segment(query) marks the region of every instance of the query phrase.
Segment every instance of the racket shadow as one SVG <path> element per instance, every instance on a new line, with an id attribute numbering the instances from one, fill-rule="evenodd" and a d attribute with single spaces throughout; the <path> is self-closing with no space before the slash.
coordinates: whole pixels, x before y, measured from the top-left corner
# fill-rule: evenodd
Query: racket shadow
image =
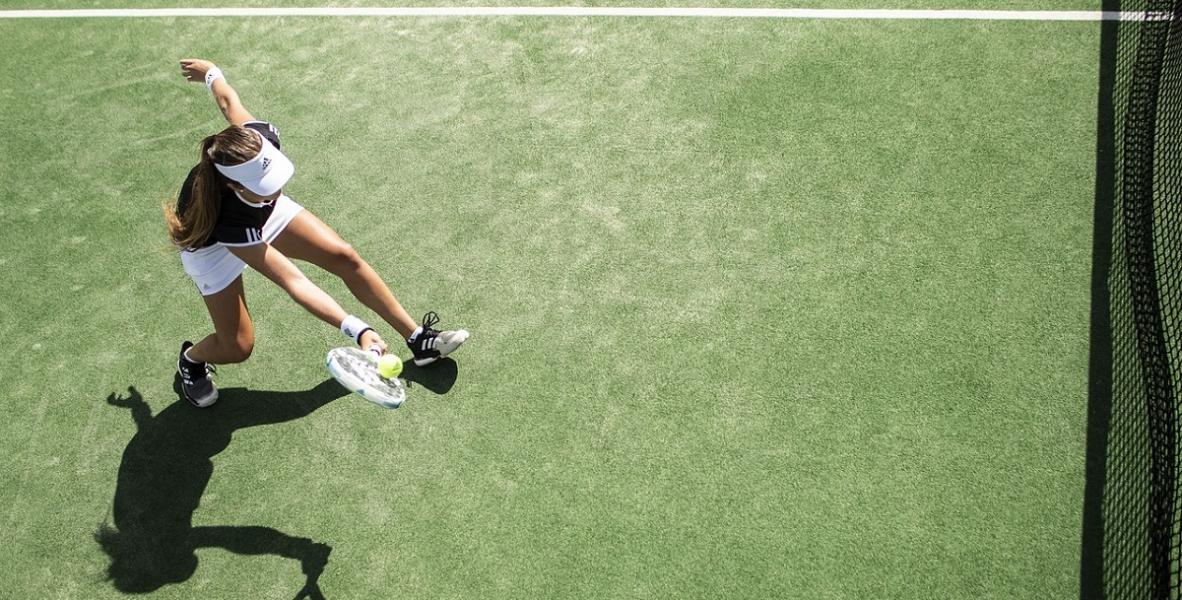
<path id="1" fill-rule="evenodd" d="M 245 555 L 274 555 L 299 561 L 306 579 L 297 597 L 323 598 L 317 582 L 332 550 L 331 546 L 262 526 L 193 526 L 193 516 L 214 470 L 211 458 L 226 449 L 237 429 L 284 422 L 300 418 L 349 393 L 331 378 L 306 391 L 276 392 L 229 388 L 220 390 L 218 402 L 208 409 L 197 409 L 180 398 L 154 415 L 138 389 L 129 386 L 127 394 L 109 394 L 106 404 L 129 410 L 138 429 L 123 452 L 112 508 L 113 524 L 102 523 L 93 537 L 111 560 L 106 574 L 114 587 L 124 593 L 148 593 L 169 584 L 187 581 L 197 569 L 196 549 L 214 547 Z"/>
<path id="2" fill-rule="evenodd" d="M 458 364 L 449 357 L 445 357 L 435 362 L 423 367 L 416 366 L 411 359 L 404 361 L 402 374 L 399 376 L 408 383 L 408 389 L 416 385 L 423 387 L 438 395 L 447 394 L 454 385 L 458 375 Z"/>

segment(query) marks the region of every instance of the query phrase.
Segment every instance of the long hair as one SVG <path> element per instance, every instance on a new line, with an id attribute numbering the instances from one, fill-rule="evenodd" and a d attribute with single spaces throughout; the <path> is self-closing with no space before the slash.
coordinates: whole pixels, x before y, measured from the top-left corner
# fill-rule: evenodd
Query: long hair
<path id="1" fill-rule="evenodd" d="M 176 203 L 164 207 L 164 216 L 172 243 L 182 249 L 195 247 L 204 242 L 210 236 L 218 218 L 222 192 L 228 181 L 213 165 L 233 166 L 244 163 L 255 157 L 261 151 L 262 145 L 258 135 L 254 131 L 233 125 L 218 133 L 202 139 L 200 159 L 193 178 L 190 198 L 182 214 L 177 214 Z"/>

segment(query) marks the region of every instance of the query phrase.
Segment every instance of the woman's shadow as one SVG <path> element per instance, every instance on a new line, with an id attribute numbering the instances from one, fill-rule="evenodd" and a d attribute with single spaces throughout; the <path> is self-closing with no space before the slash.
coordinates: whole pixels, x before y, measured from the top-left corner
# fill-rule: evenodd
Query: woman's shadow
<path id="1" fill-rule="evenodd" d="M 209 409 L 197 410 L 180 398 L 154 416 L 138 390 L 130 386 L 126 396 L 112 394 L 105 399 L 110 405 L 129 409 L 138 429 L 123 453 L 113 504 L 114 527 L 104 522 L 94 536 L 110 559 L 107 575 L 117 589 L 126 593 L 151 592 L 167 584 L 185 581 L 195 572 L 198 562 L 195 549 L 215 547 L 246 555 L 269 554 L 298 560 L 307 579 L 295 598 L 323 598 L 317 582 L 327 562 L 332 547 L 306 538 L 294 537 L 271 528 L 259 526 L 192 526 L 193 515 L 213 472 L 212 457 L 228 447 L 233 432 L 241 428 L 285 422 L 305 416 L 349 393 L 331 378 L 309 390 L 297 392 L 250 391 L 242 388 L 221 389 L 218 403 Z"/>

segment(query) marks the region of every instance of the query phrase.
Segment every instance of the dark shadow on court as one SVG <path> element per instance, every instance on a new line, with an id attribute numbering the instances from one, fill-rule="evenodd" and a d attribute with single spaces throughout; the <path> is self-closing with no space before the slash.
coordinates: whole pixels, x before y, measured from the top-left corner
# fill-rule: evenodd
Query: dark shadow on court
<path id="1" fill-rule="evenodd" d="M 309 390 L 294 392 L 253 391 L 240 388 L 221 389 L 218 402 L 208 409 L 196 409 L 181 398 L 154 415 L 140 393 L 132 386 L 126 395 L 111 394 L 105 401 L 112 406 L 128 409 L 138 429 L 123 453 L 113 504 L 113 525 L 104 522 L 94 536 L 111 560 L 107 575 L 116 589 L 126 593 L 148 593 L 170 583 L 184 582 L 196 571 L 198 560 L 194 551 L 199 548 L 220 548 L 244 555 L 270 554 L 299 561 L 306 579 L 294 598 L 324 599 L 317 582 L 332 549 L 328 545 L 260 526 L 192 526 L 193 515 L 213 472 L 212 457 L 227 448 L 235 430 L 296 420 L 349 393 L 331 378 Z"/>
<path id="2" fill-rule="evenodd" d="M 1104 544 L 1103 500 L 1106 484 L 1109 427 L 1112 403 L 1112 334 L 1109 283 L 1113 237 L 1113 217 L 1115 202 L 1115 167 L 1114 90 L 1116 68 L 1118 23 L 1114 21 L 1102 21 L 1101 28 L 1098 76 L 1096 166 L 1091 294 L 1088 403 L 1087 412 L 1084 503 L 1082 520 L 1080 572 L 1080 600 L 1100 600 L 1105 598 L 1103 580 Z M 1120 11 L 1121 0 L 1103 0 L 1104 11 Z"/>
<path id="3" fill-rule="evenodd" d="M 458 369 L 457 363 L 449 357 L 445 357 L 425 367 L 417 367 L 412 360 L 404 360 L 403 373 L 399 376 L 408 382 L 408 388 L 412 388 L 416 385 L 421 386 L 436 394 L 442 395 L 448 393 L 457 379 Z"/>
<path id="4" fill-rule="evenodd" d="M 1178 533 L 1182 484 L 1178 472 L 1180 407 L 1178 403 L 1176 369 L 1182 354 L 1182 339 L 1172 325 L 1182 306 L 1177 277 L 1182 236 L 1182 207 L 1177 200 L 1182 184 L 1182 158 L 1177 152 L 1182 131 L 1182 0 L 1104 0 L 1102 10 L 1136 15 L 1153 14 L 1150 18 L 1101 24 L 1096 157 L 1096 176 L 1087 439 L 1080 561 L 1080 598 L 1084 600 L 1138 598 L 1157 599 L 1179 598 Z"/>

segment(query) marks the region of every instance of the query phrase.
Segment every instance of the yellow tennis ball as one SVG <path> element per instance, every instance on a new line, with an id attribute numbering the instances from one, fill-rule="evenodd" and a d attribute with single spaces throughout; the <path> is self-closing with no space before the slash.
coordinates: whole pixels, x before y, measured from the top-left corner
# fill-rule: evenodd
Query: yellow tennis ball
<path id="1" fill-rule="evenodd" d="M 402 361 L 399 357 L 392 353 L 387 353 L 380 357 L 378 363 L 378 369 L 379 373 L 383 378 L 390 379 L 396 378 L 401 372 L 403 367 Z"/>

